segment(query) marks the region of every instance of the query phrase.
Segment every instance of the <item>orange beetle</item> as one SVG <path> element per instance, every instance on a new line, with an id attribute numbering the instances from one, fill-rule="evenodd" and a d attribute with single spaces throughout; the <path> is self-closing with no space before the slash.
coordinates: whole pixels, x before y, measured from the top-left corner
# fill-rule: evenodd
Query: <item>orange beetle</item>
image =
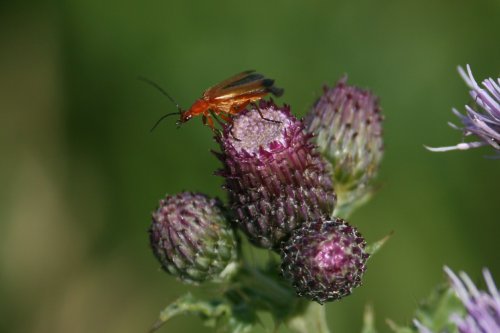
<path id="1" fill-rule="evenodd" d="M 266 78 L 262 75 L 257 73 L 253 70 L 248 70 L 235 75 L 225 80 L 206 90 L 200 99 L 196 100 L 188 110 L 183 110 L 170 95 L 155 83 L 145 78 L 140 79 L 154 86 L 159 90 L 176 105 L 178 112 L 170 113 L 161 117 L 153 127 L 152 130 L 165 118 L 173 115 L 179 115 L 178 126 L 188 121 L 195 116 L 202 115 L 203 124 L 215 129 L 212 116 L 217 116 L 230 124 L 232 121 L 231 116 L 235 115 L 245 109 L 248 105 L 261 99 L 269 93 L 278 97 L 283 94 L 283 89 L 274 86 L 274 80 Z"/>

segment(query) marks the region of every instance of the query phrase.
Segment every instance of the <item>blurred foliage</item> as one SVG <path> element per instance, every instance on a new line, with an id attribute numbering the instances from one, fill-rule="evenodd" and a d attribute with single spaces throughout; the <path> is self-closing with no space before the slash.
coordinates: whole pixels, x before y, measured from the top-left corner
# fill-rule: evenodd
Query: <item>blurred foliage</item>
<path id="1" fill-rule="evenodd" d="M 364 285 L 344 301 L 328 305 L 328 322 L 334 332 L 360 332 L 364 305 L 371 300 L 379 318 L 391 318 L 400 323 L 410 324 L 416 303 L 441 280 L 443 264 L 474 273 L 487 265 L 498 280 L 500 273 L 497 256 L 500 223 L 496 207 L 500 182 L 499 161 L 482 158 L 488 150 L 434 154 L 421 146 L 456 144 L 461 135 L 447 126 L 446 121 L 456 121 L 450 107 L 461 109 L 468 100 L 467 88 L 456 72 L 456 65 L 470 64 L 477 79 L 498 75 L 500 54 L 498 39 L 500 7 L 498 0 L 461 1 L 294 1 L 127 1 L 56 1 L 4 2 L 0 4 L 0 145 L 2 156 L 0 171 L 0 332 L 144 332 L 153 323 L 161 308 L 184 293 L 186 288 L 162 272 L 149 249 L 146 233 L 151 212 L 164 193 L 175 193 L 184 189 L 222 196 L 221 179 L 211 174 L 220 166 L 209 150 L 217 148 L 208 129 L 196 118 L 177 131 L 171 118 L 150 135 L 149 128 L 163 114 L 175 109 L 160 93 L 136 80 L 137 75 L 147 76 L 166 88 L 186 108 L 209 86 L 238 71 L 254 68 L 273 78 L 286 94 L 278 101 L 289 103 L 296 114 L 303 116 L 326 82 L 331 85 L 346 72 L 350 83 L 371 89 L 380 96 L 385 118 L 386 151 L 379 180 L 384 184 L 370 203 L 355 213 L 350 219 L 371 243 L 394 229 L 394 237 L 370 263 Z M 164 331 L 195 332 L 203 328 L 201 321 L 178 318 L 167 324 Z M 217 295 L 221 291 L 202 286 L 196 293 Z"/>
<path id="2" fill-rule="evenodd" d="M 447 332 L 454 333 L 458 332 L 457 325 L 451 319 L 452 315 L 458 315 L 462 317 L 466 314 L 466 310 L 463 304 L 457 296 L 455 290 L 448 284 L 442 284 L 437 286 L 429 296 L 420 301 L 414 314 L 414 318 L 418 324 L 432 332 Z M 389 326 L 394 333 L 405 333 L 420 332 L 415 323 L 411 323 L 407 326 L 400 326 L 388 318 L 387 322 Z"/>
<path id="3" fill-rule="evenodd" d="M 456 295 L 456 291 L 448 286 L 438 286 L 428 298 L 421 302 L 415 314 L 415 318 L 423 325 L 428 328 L 433 332 L 443 332 L 441 331 L 451 332 L 458 331 L 456 324 L 451 322 L 450 317 L 454 314 L 458 314 L 463 317 L 466 313 L 463 303 L 460 300 Z"/>

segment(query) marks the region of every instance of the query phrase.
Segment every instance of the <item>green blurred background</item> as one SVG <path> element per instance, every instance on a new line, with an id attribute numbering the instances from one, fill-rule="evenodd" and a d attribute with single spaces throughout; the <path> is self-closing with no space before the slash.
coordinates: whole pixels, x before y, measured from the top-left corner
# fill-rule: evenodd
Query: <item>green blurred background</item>
<path id="1" fill-rule="evenodd" d="M 498 282 L 500 270 L 498 262 L 500 161 L 482 158 L 492 152 L 488 149 L 440 154 L 427 152 L 422 145 L 453 145 L 461 139 L 460 133 L 449 128 L 445 122 L 458 120 L 450 111 L 469 102 L 468 92 L 455 67 L 470 63 L 477 80 L 500 73 L 500 4 L 499 0 L 457 1 L 237 1 L 128 1 L 65 0 L 0 3 L 0 185 L 0 332 L 144 332 L 156 318 L 159 310 L 186 290 L 178 281 L 158 270 L 158 263 L 149 251 L 147 233 L 151 213 L 162 195 L 190 189 L 224 197 L 221 178 L 211 175 L 220 165 L 209 151 L 217 148 L 208 129 L 197 119 L 176 131 L 173 118 L 163 123 L 152 135 L 148 131 L 161 114 L 175 110 L 160 93 L 136 80 L 137 75 L 148 76 L 167 88 L 183 106 L 187 107 L 209 86 L 241 70 L 256 69 L 273 78 L 286 94 L 278 101 L 290 104 L 296 115 L 303 116 L 326 83 L 333 84 L 343 73 L 349 73 L 349 83 L 372 89 L 380 97 L 384 111 L 386 152 L 380 173 L 381 191 L 350 218 L 371 243 L 394 230 L 394 238 L 370 263 L 363 286 L 347 299 L 328 305 L 328 320 L 333 332 L 360 332 L 362 309 L 367 302 L 374 304 L 380 329 L 386 332 L 385 317 L 407 324 L 418 301 L 443 279 L 442 265 L 467 270 L 478 281 L 482 267 L 489 266 Z M 179 317 L 167 324 L 163 332 L 208 332 L 197 318 Z"/>

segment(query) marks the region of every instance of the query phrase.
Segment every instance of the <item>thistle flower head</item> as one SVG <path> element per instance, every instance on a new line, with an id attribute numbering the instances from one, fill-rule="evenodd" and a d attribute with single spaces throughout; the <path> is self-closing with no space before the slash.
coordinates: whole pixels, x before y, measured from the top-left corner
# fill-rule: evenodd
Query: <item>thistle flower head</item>
<path id="1" fill-rule="evenodd" d="M 215 153 L 223 163 L 223 169 L 218 173 L 226 179 L 225 186 L 228 191 L 231 206 L 237 224 L 256 246 L 275 249 L 289 236 L 290 232 L 306 221 L 328 216 L 332 213 L 336 198 L 328 171 L 323 160 L 315 151 L 315 147 L 310 141 L 310 135 L 305 133 L 302 123 L 291 114 L 289 107 L 278 107 L 272 102 L 261 101 L 258 105 L 235 116 L 233 124 L 226 127 L 222 136 L 218 139 L 223 153 Z"/>
<path id="2" fill-rule="evenodd" d="M 489 293 L 484 291 L 478 290 L 467 274 L 460 272 L 458 276 L 446 266 L 445 271 L 451 281 L 452 287 L 463 304 L 467 312 L 466 316 L 462 317 L 458 315 L 452 315 L 451 319 L 456 325 L 460 333 L 473 333 L 477 332 L 488 333 L 500 332 L 500 298 L 499 293 L 490 272 L 486 269 L 483 270 L 483 274 Z"/>
<path id="3" fill-rule="evenodd" d="M 283 244 L 281 253 L 282 259 L 281 271 L 284 277 L 290 281 L 295 288 L 298 295 L 309 298 L 321 304 L 328 301 L 337 300 L 350 294 L 354 288 L 360 285 L 362 276 L 366 268 L 365 263 L 369 256 L 365 251 L 366 242 L 359 232 L 342 219 L 333 219 L 335 220 L 318 221 L 306 224 L 293 232 L 291 237 Z"/>
<path id="4" fill-rule="evenodd" d="M 343 77 L 334 88 L 325 88 L 324 93 L 314 105 L 304 120 L 308 132 L 316 134 L 315 141 L 319 148 L 320 153 L 331 163 L 333 170 L 333 184 L 338 196 L 337 211 L 344 211 L 371 192 L 370 184 L 377 172 L 383 153 L 382 126 L 382 116 L 377 97 L 368 91 L 346 84 L 347 77 Z"/>
<path id="5" fill-rule="evenodd" d="M 216 199 L 211 199 L 202 194 L 184 192 L 161 200 L 158 208 L 152 215 L 152 223 L 149 230 L 151 247 L 155 255 L 160 262 L 164 270 L 177 277 L 182 281 L 188 283 L 197 283 L 207 281 L 221 281 L 225 279 L 234 267 L 237 254 L 237 246 L 234 233 L 224 216 L 221 202 Z"/>
<path id="6" fill-rule="evenodd" d="M 465 309 L 465 316 L 454 312 L 449 316 L 449 320 L 456 328 L 459 333 L 495 333 L 500 332 L 500 298 L 499 293 L 490 272 L 486 269 L 483 270 L 483 274 L 488 290 L 488 291 L 479 290 L 466 273 L 461 272 L 457 275 L 447 267 L 443 267 L 450 280 L 452 288 Z M 414 323 L 420 333 L 433 333 L 430 329 L 417 320 L 414 320 Z"/>
<path id="7" fill-rule="evenodd" d="M 464 115 L 455 109 L 452 110 L 459 118 L 462 123 L 462 127 L 456 126 L 450 123 L 450 126 L 463 132 L 464 136 L 474 136 L 476 140 L 471 142 L 463 142 L 453 146 L 432 148 L 428 147 L 426 148 L 432 151 L 441 152 L 453 150 L 464 150 L 489 145 L 500 152 L 500 77 L 496 81 L 491 78 L 485 79 L 482 83 L 482 87 L 478 85 L 473 76 L 469 65 L 467 65 L 467 73 L 462 67 L 458 67 L 458 71 L 470 89 L 470 95 L 474 102 L 473 106 L 465 106 L 466 111 Z"/>

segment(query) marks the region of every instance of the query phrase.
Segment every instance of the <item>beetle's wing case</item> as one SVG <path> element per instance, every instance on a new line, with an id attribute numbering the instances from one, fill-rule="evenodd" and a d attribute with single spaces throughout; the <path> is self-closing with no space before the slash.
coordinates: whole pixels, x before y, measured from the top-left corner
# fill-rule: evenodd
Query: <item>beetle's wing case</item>
<path id="1" fill-rule="evenodd" d="M 216 101 L 218 102 L 226 100 L 243 99 L 257 100 L 269 93 L 279 96 L 283 93 L 283 90 L 274 86 L 274 80 L 266 78 L 261 74 L 255 73 L 252 71 L 247 71 L 236 75 L 213 87 L 208 89 L 204 94 L 204 99 L 208 101 Z"/>
<path id="2" fill-rule="evenodd" d="M 247 70 L 234 75 L 230 77 L 211 87 L 204 92 L 204 96 L 211 95 L 217 95 L 217 92 L 242 80 L 243 79 L 247 78 L 253 74 L 251 73 L 255 73 L 255 70 Z M 263 75 L 257 74 L 258 75 L 262 76 Z"/>

